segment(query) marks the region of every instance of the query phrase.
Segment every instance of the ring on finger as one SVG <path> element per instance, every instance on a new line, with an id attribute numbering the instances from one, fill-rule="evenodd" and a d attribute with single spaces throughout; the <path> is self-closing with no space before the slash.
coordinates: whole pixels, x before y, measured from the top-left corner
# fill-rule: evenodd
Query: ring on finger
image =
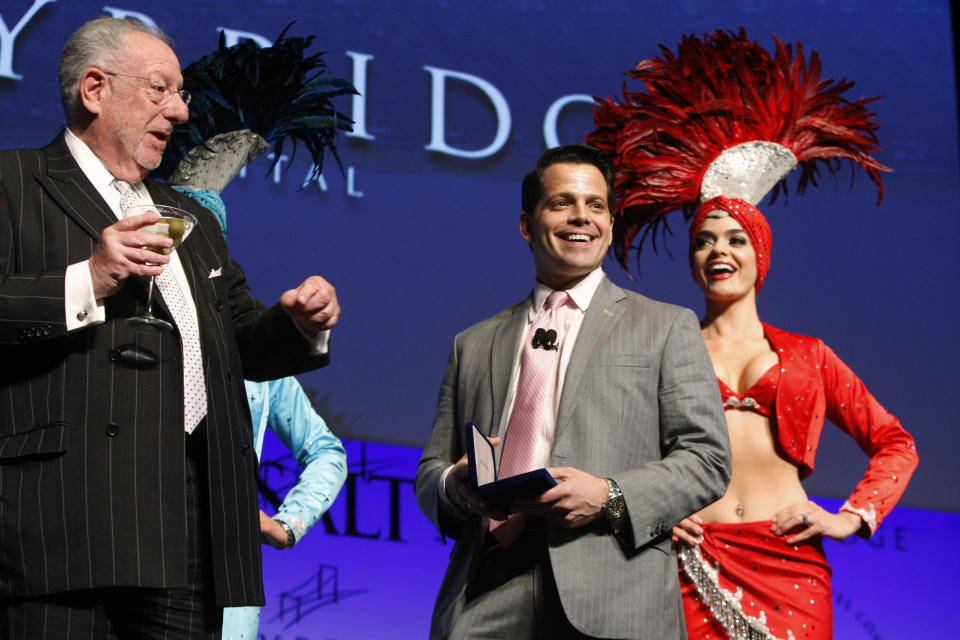
<path id="1" fill-rule="evenodd" d="M 802 516 L 803 523 L 806 527 L 810 525 L 810 521 L 809 514 L 805 513 Z"/>

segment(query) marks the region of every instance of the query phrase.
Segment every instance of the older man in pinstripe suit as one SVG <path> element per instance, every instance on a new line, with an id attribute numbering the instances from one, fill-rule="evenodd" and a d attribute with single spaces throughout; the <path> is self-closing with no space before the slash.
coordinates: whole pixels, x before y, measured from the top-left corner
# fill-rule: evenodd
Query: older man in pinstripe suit
<path id="1" fill-rule="evenodd" d="M 178 60 L 160 32 L 133 21 L 100 18 L 84 25 L 69 39 L 61 57 L 60 82 L 68 129 L 44 149 L 0 152 L 0 442 L 0 636 L 7 638 L 218 638 L 222 606 L 263 604 L 255 476 L 257 466 L 242 379 L 271 379 L 327 364 L 326 333 L 336 322 L 340 311 L 333 288 L 317 275 L 307 279 L 270 310 L 251 299 L 242 270 L 230 259 L 215 218 L 207 211 L 163 185 L 143 180 L 158 163 L 174 124 L 187 120 L 189 95 L 183 92 Z M 156 213 L 122 218 L 122 199 L 175 205 L 188 210 L 200 221 L 190 238 L 169 257 L 146 251 L 144 246 L 169 247 L 170 240 L 141 229 L 156 220 Z M 141 277 L 164 273 L 165 285 L 153 306 L 176 325 L 173 331 L 142 329 L 124 322 L 143 311 L 148 291 Z"/>
<path id="2" fill-rule="evenodd" d="M 633 638 L 675 640 L 685 637 L 674 553 L 670 544 L 670 529 L 676 522 L 722 495 L 730 478 L 729 446 L 717 387 L 694 313 L 619 289 L 599 269 L 611 241 L 612 170 L 602 153 L 580 144 L 547 151 L 523 182 L 520 230 L 533 252 L 537 280 L 530 298 L 456 335 L 442 386 L 433 431 L 419 465 L 415 486 L 420 507 L 444 535 L 457 539 L 434 611 L 431 638 Z M 559 484 L 541 495 L 515 499 L 510 517 L 485 505 L 468 482 L 462 425 L 474 420 L 502 445 L 500 472 L 515 473 L 546 466 Z"/>

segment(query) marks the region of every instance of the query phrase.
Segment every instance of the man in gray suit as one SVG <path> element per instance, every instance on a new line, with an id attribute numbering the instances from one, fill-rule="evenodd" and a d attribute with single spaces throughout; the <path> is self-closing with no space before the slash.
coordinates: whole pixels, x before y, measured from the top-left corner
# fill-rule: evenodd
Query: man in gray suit
<path id="1" fill-rule="evenodd" d="M 685 638 L 676 561 L 670 542 L 671 526 L 723 495 L 730 476 L 729 445 L 717 384 L 693 312 L 622 290 L 607 279 L 599 267 L 611 243 L 612 170 L 602 152 L 579 144 L 547 151 L 523 181 L 520 232 L 532 249 L 537 277 L 531 297 L 456 335 L 442 385 L 433 430 L 418 468 L 415 489 L 420 507 L 443 535 L 456 539 L 434 612 L 431 638 L 638 638 L 657 640 Z M 469 484 L 463 437 L 466 421 L 475 421 L 498 447 L 501 475 L 545 466 L 559 484 L 538 496 L 517 498 L 508 514 L 488 507 Z"/>
<path id="2" fill-rule="evenodd" d="M 339 308 L 333 288 L 318 275 L 308 278 L 269 310 L 251 298 L 242 270 L 231 259 L 213 214 L 166 186 L 144 179 L 158 164 L 174 124 L 186 121 L 189 108 L 178 61 L 162 34 L 137 22 L 102 18 L 83 25 L 69 40 L 62 55 L 59 75 L 68 128 L 45 148 L 0 151 L 0 382 L 0 638 L 217 638 L 223 605 L 263 605 L 255 454 L 243 378 L 262 380 L 298 373 L 327 364 L 325 333 L 338 320 Z M 159 217 L 153 213 L 123 218 L 124 200 L 185 208 L 199 220 L 195 230 L 175 252 L 162 256 L 143 247 L 171 247 L 170 239 L 144 230 Z M 175 326 L 169 331 L 132 326 L 127 320 L 143 312 L 149 291 L 143 276 L 158 276 L 153 309 Z"/>

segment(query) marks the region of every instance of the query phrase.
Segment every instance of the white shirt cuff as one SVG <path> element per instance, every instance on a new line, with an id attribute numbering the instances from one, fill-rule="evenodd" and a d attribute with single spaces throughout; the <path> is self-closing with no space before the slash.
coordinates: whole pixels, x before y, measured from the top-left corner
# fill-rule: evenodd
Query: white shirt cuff
<path id="1" fill-rule="evenodd" d="M 451 513 L 457 514 L 461 518 L 468 515 L 466 511 L 454 503 L 450 498 L 446 491 L 445 486 L 447 478 L 456 465 L 449 465 L 443 472 L 440 478 L 438 489 L 438 496 L 441 510 Z"/>
<path id="2" fill-rule="evenodd" d="M 310 355 L 315 356 L 327 354 L 329 350 L 330 329 L 324 330 L 313 336 L 304 331 L 297 321 L 292 321 L 297 329 L 310 345 Z"/>
<path id="3" fill-rule="evenodd" d="M 95 298 L 88 260 L 70 265 L 66 268 L 64 284 L 65 318 L 67 331 L 71 332 L 84 327 L 101 323 L 105 321 L 105 308 L 102 302 Z"/>

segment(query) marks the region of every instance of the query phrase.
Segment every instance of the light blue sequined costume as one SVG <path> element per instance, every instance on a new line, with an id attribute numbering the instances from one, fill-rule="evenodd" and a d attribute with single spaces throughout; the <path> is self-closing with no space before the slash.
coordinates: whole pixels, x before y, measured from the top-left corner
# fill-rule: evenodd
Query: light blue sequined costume
<path id="1" fill-rule="evenodd" d="M 295 378 L 290 377 L 266 382 L 244 381 L 254 426 L 255 447 L 259 458 L 266 428 L 272 430 L 286 447 L 293 452 L 302 471 L 297 483 L 288 493 L 274 518 L 289 524 L 298 542 L 330 506 L 347 477 L 346 454 L 341 442 L 328 428 L 322 417 L 316 413 L 311 402 Z"/>

